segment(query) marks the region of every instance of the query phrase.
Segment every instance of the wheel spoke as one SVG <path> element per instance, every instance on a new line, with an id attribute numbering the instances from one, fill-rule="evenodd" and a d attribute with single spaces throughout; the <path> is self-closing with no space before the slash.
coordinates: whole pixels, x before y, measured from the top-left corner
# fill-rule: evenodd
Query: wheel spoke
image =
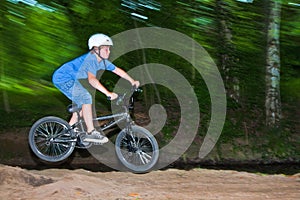
<path id="1" fill-rule="evenodd" d="M 141 153 L 138 153 L 138 157 L 139 155 L 140 160 L 142 163 L 143 164 L 149 163 L 147 161 Z"/>
<path id="2" fill-rule="evenodd" d="M 44 117 L 37 121 L 32 127 L 30 131 L 29 138 L 30 147 L 37 156 L 43 160 L 51 162 L 57 162 L 62 160 L 68 157 L 72 152 L 75 147 L 76 141 L 71 138 L 71 134 L 69 134 L 70 127 L 67 122 L 57 117 Z"/>
<path id="3" fill-rule="evenodd" d="M 116 153 L 120 160 L 126 167 L 135 172 L 143 172 L 147 171 L 153 167 L 157 161 L 159 156 L 158 145 L 155 139 L 151 133 L 145 129 L 141 127 L 137 126 L 133 126 L 129 134 L 125 128 L 118 136 L 116 140 Z"/>

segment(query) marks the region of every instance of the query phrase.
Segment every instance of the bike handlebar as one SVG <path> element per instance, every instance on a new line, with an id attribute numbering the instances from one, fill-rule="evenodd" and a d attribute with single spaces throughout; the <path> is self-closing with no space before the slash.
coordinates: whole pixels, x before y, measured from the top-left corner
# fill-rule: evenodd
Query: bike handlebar
<path id="1" fill-rule="evenodd" d="M 122 94 L 118 94 L 118 96 L 116 100 L 116 105 L 120 105 L 124 100 L 127 94 L 127 92 L 126 92 Z M 134 93 L 138 92 L 139 93 L 143 91 L 142 89 L 138 88 L 135 86 L 133 86 L 131 90 L 131 95 L 132 93 L 131 97 Z M 111 100 L 111 97 L 107 97 L 107 100 Z"/>

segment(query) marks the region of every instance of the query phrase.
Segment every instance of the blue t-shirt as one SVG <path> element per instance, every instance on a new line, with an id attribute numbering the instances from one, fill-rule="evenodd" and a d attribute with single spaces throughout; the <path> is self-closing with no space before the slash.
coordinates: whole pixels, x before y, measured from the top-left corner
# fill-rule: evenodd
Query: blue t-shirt
<path id="1" fill-rule="evenodd" d="M 87 79 L 88 77 L 88 72 L 89 72 L 96 76 L 98 71 L 101 70 L 106 70 L 113 71 L 116 67 L 115 65 L 108 60 L 103 60 L 99 63 L 95 55 L 90 53 L 87 53 L 68 62 L 64 64 L 54 72 L 52 79 L 53 83 L 63 83 L 67 82 L 71 80 L 82 79 Z"/>

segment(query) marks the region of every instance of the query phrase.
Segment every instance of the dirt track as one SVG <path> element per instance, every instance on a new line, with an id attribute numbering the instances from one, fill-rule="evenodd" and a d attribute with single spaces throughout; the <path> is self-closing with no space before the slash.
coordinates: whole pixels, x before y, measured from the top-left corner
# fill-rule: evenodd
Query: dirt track
<path id="1" fill-rule="evenodd" d="M 196 169 L 187 171 L 170 169 L 165 171 L 156 171 L 145 174 L 135 174 L 123 172 L 92 172 L 83 170 L 50 169 L 41 171 L 31 170 L 27 170 L 15 167 L 0 165 L 0 199 L 21 200 L 47 200 L 66 199 L 95 200 L 103 199 L 106 200 L 130 200 L 153 199 L 171 200 L 219 199 L 254 200 L 263 200 L 268 199 L 277 200 L 300 199 L 300 173 L 292 176 L 278 175 L 269 175 L 255 174 L 226 170 L 218 170 Z"/>
<path id="2" fill-rule="evenodd" d="M 93 172 L 81 169 L 74 170 L 60 169 L 30 170 L 23 169 L 0 164 L 0 200 L 53 200 L 60 199 L 97 200 L 101 199 L 106 200 L 146 200 L 150 199 L 161 200 L 221 200 L 225 199 L 234 200 L 263 200 L 267 199 L 278 200 L 296 200 L 300 199 L 300 174 L 290 175 L 270 175 L 240 172 L 229 170 L 221 170 L 195 169 L 187 171 L 175 169 L 161 170 L 155 171 L 145 174 L 135 174 L 127 172 L 102 172 L 104 171 Z M 2 155 L 6 155 L 15 154 L 15 158 L 11 164 L 21 163 L 34 166 L 34 163 L 28 150 L 27 139 L 23 129 L 21 133 L 9 132 L 2 133 L 1 148 L 2 146 Z M 81 164 L 89 162 L 89 157 L 85 157 L 81 155 Z"/>

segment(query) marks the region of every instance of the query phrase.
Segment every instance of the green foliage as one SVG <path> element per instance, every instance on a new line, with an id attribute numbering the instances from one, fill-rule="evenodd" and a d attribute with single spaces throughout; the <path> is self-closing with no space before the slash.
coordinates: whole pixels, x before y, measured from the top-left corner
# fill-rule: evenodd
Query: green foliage
<path id="1" fill-rule="evenodd" d="M 267 158 L 268 159 L 273 158 L 280 159 L 290 157 L 290 156 L 299 154 L 297 151 L 299 150 L 298 145 L 299 147 L 299 141 L 295 141 L 291 138 L 291 134 L 283 129 L 277 129 L 279 128 L 275 129 L 266 130 L 264 134 L 265 134 L 265 138 L 269 138 L 262 143 L 262 149 L 259 150 L 263 152 L 263 158 Z"/>
<path id="2" fill-rule="evenodd" d="M 0 19 L 5 26 L 1 32 L 1 43 L 5 44 L 2 53 L 1 58 L 1 86 L 5 85 L 5 89 L 14 88 L 24 91 L 26 87 L 31 84 L 33 80 L 39 82 L 42 78 L 50 82 L 53 70 L 70 58 L 74 51 L 78 52 L 78 48 L 73 45 L 77 43 L 71 31 L 69 20 L 63 12 L 49 12 L 33 7 L 27 7 L 23 5 L 13 4 L 6 2 L 4 7 L 1 13 L 5 13 L 4 18 Z"/>

